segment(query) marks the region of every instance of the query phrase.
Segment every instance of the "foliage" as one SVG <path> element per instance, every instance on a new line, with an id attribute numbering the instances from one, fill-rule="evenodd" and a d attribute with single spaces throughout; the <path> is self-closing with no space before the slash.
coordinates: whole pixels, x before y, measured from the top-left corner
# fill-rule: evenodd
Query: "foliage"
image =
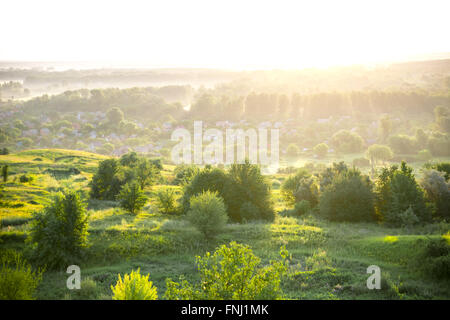
<path id="1" fill-rule="evenodd" d="M 420 185 L 425 191 L 427 199 L 435 205 L 435 215 L 441 218 L 450 219 L 450 184 L 445 179 L 445 173 L 432 169 L 427 169 L 429 170 L 424 170 L 422 179 L 420 181 Z"/>
<path id="2" fill-rule="evenodd" d="M 98 169 L 92 179 L 90 184 L 91 188 L 91 198 L 107 200 L 114 200 L 116 196 L 120 190 L 122 183 L 117 175 L 119 168 L 119 162 L 115 159 L 107 159 L 99 163 Z"/>
<path id="3" fill-rule="evenodd" d="M 296 203 L 295 204 L 292 213 L 297 216 L 301 216 L 307 214 L 311 209 L 311 205 L 309 201 L 304 199 Z"/>
<path id="4" fill-rule="evenodd" d="M 8 165 L 4 165 L 2 168 L 2 172 L 1 172 L 3 180 L 3 182 L 7 182 L 8 176 Z"/>
<path id="5" fill-rule="evenodd" d="M 212 238 L 222 231 L 227 221 L 227 216 L 225 206 L 222 198 L 217 195 L 217 192 L 206 191 L 196 196 L 193 196 L 190 200 L 190 208 L 185 218 L 207 238 Z"/>
<path id="6" fill-rule="evenodd" d="M 286 201 L 291 205 L 301 201 L 302 200 L 307 200 L 314 208 L 318 202 L 319 193 L 318 186 L 314 177 L 310 175 L 306 169 L 299 169 L 295 175 L 287 178 L 282 185 L 281 189 L 281 193 Z"/>
<path id="7" fill-rule="evenodd" d="M 283 247 L 280 251 L 282 260 L 278 261 L 273 261 L 267 266 L 261 267 L 261 260 L 253 254 L 252 250 L 247 246 L 232 242 L 228 245 L 222 245 L 211 255 L 208 251 L 204 257 L 197 257 L 197 264 L 200 275 L 200 283 L 196 285 L 191 284 L 185 280 L 181 280 L 181 283 L 174 282 L 170 279 L 166 279 L 167 289 L 165 296 L 167 299 L 176 300 L 181 299 L 246 300 L 279 299 L 282 295 L 280 284 L 282 277 L 287 271 L 287 264 L 288 252 Z"/>
<path id="8" fill-rule="evenodd" d="M 439 239 L 427 239 L 424 247 L 416 259 L 416 264 L 421 272 L 428 277 L 433 278 L 440 280 L 450 280 L 450 245 L 446 239 L 443 238 Z"/>
<path id="9" fill-rule="evenodd" d="M 292 157 L 298 156 L 299 152 L 300 154 L 300 150 L 299 148 L 296 144 L 292 143 L 290 144 L 289 144 L 286 150 L 286 155 Z"/>
<path id="10" fill-rule="evenodd" d="M 382 161 L 383 162 L 388 160 L 392 158 L 393 154 L 391 150 L 388 146 L 375 144 L 369 147 L 366 152 L 366 157 L 371 160 L 371 163 L 374 164 L 378 161 Z"/>
<path id="11" fill-rule="evenodd" d="M 123 155 L 119 160 L 113 159 L 107 159 L 100 162 L 97 171 L 94 175 L 90 183 L 91 190 L 90 194 L 91 198 L 106 200 L 114 200 L 123 186 L 134 181 L 134 180 L 138 182 L 141 189 L 142 189 L 151 184 L 159 177 L 160 173 L 159 166 L 154 162 L 145 158 L 140 157 L 134 152 Z"/>
<path id="12" fill-rule="evenodd" d="M 41 282 L 43 270 L 33 270 L 30 264 L 23 258 L 21 254 L 11 250 L 3 250 L 0 255 L 0 300 L 35 300 L 36 290 L 40 282 Z"/>
<path id="13" fill-rule="evenodd" d="M 120 202 L 120 206 L 127 211 L 133 214 L 137 213 L 144 206 L 148 199 L 137 182 L 131 182 L 133 183 L 128 183 L 123 186 L 118 195 L 117 198 Z"/>
<path id="14" fill-rule="evenodd" d="M 176 201 L 175 192 L 173 189 L 169 188 L 166 187 L 166 188 L 158 190 L 156 193 L 156 199 L 157 205 L 160 211 L 166 214 L 173 213 L 175 213 L 177 209 L 176 205 Z"/>
<path id="15" fill-rule="evenodd" d="M 149 279 L 149 273 L 145 276 L 140 274 L 140 270 L 138 267 L 137 271 L 132 270 L 130 274 L 125 274 L 122 281 L 121 274 L 118 275 L 118 280 L 115 286 L 110 286 L 113 293 L 112 300 L 158 300 L 157 289 Z"/>
<path id="16" fill-rule="evenodd" d="M 243 220 L 240 209 L 243 204 L 249 202 L 258 209 L 258 213 L 254 219 L 260 219 L 271 220 L 274 216 L 273 206 L 270 193 L 270 185 L 266 178 L 262 175 L 260 169 L 257 165 L 252 165 L 247 161 L 242 164 L 233 164 L 227 172 L 220 169 L 207 167 L 194 176 L 190 183 L 184 186 L 184 192 L 182 200 L 183 210 L 186 213 L 189 209 L 189 199 L 193 196 L 208 190 L 213 192 L 217 191 L 219 196 L 223 198 L 230 220 L 239 222 Z"/>
<path id="17" fill-rule="evenodd" d="M 416 152 L 417 150 L 416 145 L 416 141 L 414 137 L 410 137 L 406 135 L 394 135 L 396 136 L 391 136 L 388 140 L 390 145 L 396 154 L 412 154 Z"/>
<path id="18" fill-rule="evenodd" d="M 331 184 L 326 187 L 320 196 L 319 205 L 320 215 L 332 221 L 349 221 L 353 222 L 364 221 L 373 221 L 375 217 L 374 204 L 374 195 L 372 189 L 372 184 L 367 176 L 363 176 L 357 169 L 352 169 L 341 173 L 334 177 Z"/>
<path id="19" fill-rule="evenodd" d="M 199 171 L 198 167 L 194 165 L 189 165 L 183 164 L 175 167 L 174 174 L 175 175 L 174 184 L 179 185 L 184 185 L 190 182 L 192 179 Z"/>
<path id="20" fill-rule="evenodd" d="M 83 249 L 87 247 L 88 223 L 88 217 L 85 204 L 81 199 L 79 193 L 70 190 L 69 192 L 57 194 L 53 202 L 42 211 L 35 213 L 30 232 L 31 237 L 30 240 L 34 245 L 34 252 L 33 257 L 40 265 L 45 265 L 50 269 L 65 267 L 72 264 L 78 263 L 82 257 Z"/>
<path id="21" fill-rule="evenodd" d="M 318 156 L 316 157 L 323 158 L 327 155 L 329 149 L 328 145 L 324 143 L 319 143 L 321 144 L 317 144 L 313 149 L 314 154 Z"/>
<path id="22" fill-rule="evenodd" d="M 400 216 L 411 207 L 414 214 L 423 222 L 429 221 L 431 217 L 429 210 L 426 206 L 423 192 L 417 183 L 413 174 L 413 169 L 407 166 L 406 162 L 403 161 L 400 168 L 394 165 L 388 168 L 383 168 L 377 179 L 376 185 L 377 195 L 377 212 L 384 220 L 387 224 L 395 226 L 403 224 Z"/>
<path id="23" fill-rule="evenodd" d="M 357 134 L 353 132 L 346 130 L 340 130 L 332 136 L 331 140 L 331 144 L 338 152 L 347 153 L 353 153 L 361 151 L 364 145 L 363 139 Z"/>

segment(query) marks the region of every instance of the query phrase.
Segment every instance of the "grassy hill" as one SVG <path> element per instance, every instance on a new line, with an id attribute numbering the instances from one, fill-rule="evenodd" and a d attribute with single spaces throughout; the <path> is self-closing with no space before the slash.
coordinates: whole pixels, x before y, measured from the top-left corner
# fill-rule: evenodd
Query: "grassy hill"
<path id="1" fill-rule="evenodd" d="M 67 275 L 63 272 L 46 272 L 38 291 L 38 299 L 109 299 L 111 295 L 110 285 L 116 282 L 118 273 L 128 273 L 133 269 L 141 268 L 141 273 L 149 273 L 161 297 L 165 290 L 165 278 L 177 279 L 182 275 L 189 280 L 198 280 L 195 264 L 195 257 L 231 241 L 248 244 L 265 264 L 278 257 L 280 247 L 285 245 L 291 255 L 289 273 L 281 284 L 287 299 L 450 299 L 450 283 L 434 280 L 418 272 L 417 259 L 427 238 L 446 238 L 450 242 L 450 225 L 446 223 L 432 224 L 410 228 L 390 228 L 372 223 L 332 223 L 312 215 L 298 218 L 282 216 L 279 212 L 273 222 L 257 222 L 238 224 L 228 224 L 224 232 L 212 241 L 207 241 L 181 216 L 159 214 L 154 204 L 153 193 L 163 185 L 156 185 L 145 190 L 151 200 L 138 215 L 128 214 L 118 207 L 115 201 L 89 201 L 89 245 L 84 263 L 80 265 L 84 281 L 80 291 L 71 291 L 66 288 Z M 30 218 L 33 211 L 40 210 L 52 199 L 52 194 L 64 188 L 88 190 L 88 183 L 98 164 L 105 156 L 84 152 L 55 149 L 42 150 L 30 150 L 0 157 L 0 165 L 9 164 L 10 176 L 7 183 L 2 183 L 4 196 L 0 199 L 0 248 L 25 249 L 27 245 L 25 241 L 30 225 Z M 370 264 L 380 266 L 382 273 L 382 290 L 370 290 L 366 288 L 367 268 Z M 278 212 L 286 206 L 280 196 L 279 189 L 275 187 L 272 191 Z M 173 174 L 173 166 L 164 166 L 163 177 L 170 178 Z M 278 175 L 269 177 L 281 181 L 286 177 Z M 182 190 L 177 186 L 170 186 L 180 194 Z M 21 182 L 22 175 L 31 179 L 26 182 Z"/>

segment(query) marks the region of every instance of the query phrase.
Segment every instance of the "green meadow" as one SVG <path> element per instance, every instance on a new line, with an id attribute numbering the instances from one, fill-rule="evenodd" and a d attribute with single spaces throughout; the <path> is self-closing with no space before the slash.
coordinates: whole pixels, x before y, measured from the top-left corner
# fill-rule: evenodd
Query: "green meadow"
<path id="1" fill-rule="evenodd" d="M 445 238 L 450 245 L 450 223 L 437 222 L 406 228 L 391 228 L 378 223 L 362 223 L 330 222 L 312 213 L 298 217 L 289 216 L 284 213 L 288 206 L 281 197 L 279 184 L 287 178 L 288 174 L 275 174 L 267 177 L 274 182 L 271 191 L 276 213 L 274 221 L 268 222 L 228 223 L 223 232 L 208 242 L 182 215 L 159 213 L 155 203 L 156 191 L 167 186 L 174 176 L 174 166 L 163 165 L 162 180 L 156 185 L 146 187 L 144 191 L 150 199 L 139 213 L 134 215 L 122 210 L 116 201 L 87 199 L 89 216 L 88 245 L 81 267 L 82 285 L 81 290 L 68 290 L 66 286 L 67 275 L 66 270 L 45 272 L 36 294 L 38 299 L 111 299 L 111 285 L 115 284 L 119 274 L 124 274 L 140 268 L 142 274 L 149 274 L 161 298 L 165 290 L 167 278 L 177 279 L 181 276 L 190 281 L 199 280 L 194 258 L 232 241 L 248 245 L 264 264 L 279 257 L 280 247 L 285 246 L 290 253 L 288 273 L 282 279 L 281 287 L 284 299 L 450 299 L 450 285 L 448 281 L 437 280 L 421 272 L 419 255 L 428 239 Z M 33 212 L 41 210 L 50 203 L 57 192 L 64 190 L 81 190 L 87 195 L 90 181 L 98 165 L 106 156 L 85 152 L 56 149 L 22 151 L 16 154 L 0 155 L 0 165 L 9 164 L 9 179 L 3 185 L 3 196 L 0 200 L 0 250 L 13 249 L 27 253 L 28 247 L 27 241 Z M 366 285 L 367 269 L 371 264 L 381 267 L 382 285 L 381 290 L 369 290 Z M 182 187 L 169 185 L 175 190 L 177 198 L 182 195 Z M 28 181 L 23 182 L 22 176 L 26 176 Z"/>

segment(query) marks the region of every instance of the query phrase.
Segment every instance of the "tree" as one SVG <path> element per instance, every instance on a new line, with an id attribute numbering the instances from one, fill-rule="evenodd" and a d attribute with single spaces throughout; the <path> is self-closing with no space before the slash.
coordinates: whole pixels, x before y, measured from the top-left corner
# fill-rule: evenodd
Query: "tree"
<path id="1" fill-rule="evenodd" d="M 31 236 L 31 241 L 34 246 L 34 258 L 39 264 L 44 265 L 50 269 L 65 267 L 69 265 L 78 263 L 82 257 L 83 249 L 87 247 L 88 225 L 88 215 L 86 209 L 86 205 L 81 199 L 79 193 L 72 191 L 64 193 L 59 193 L 51 204 L 44 208 L 42 212 L 35 213 L 30 232 Z"/>
<path id="2" fill-rule="evenodd" d="M 3 182 L 7 182 L 8 176 L 8 165 L 4 165 L 2 168 L 2 174 Z"/>
<path id="3" fill-rule="evenodd" d="M 269 265 L 261 266 L 261 261 L 252 251 L 248 246 L 232 242 L 228 245 L 223 245 L 216 250 L 213 254 L 207 252 L 204 257 L 196 257 L 196 261 L 200 277 L 199 283 L 193 285 L 184 279 L 179 283 L 175 282 L 170 279 L 166 280 L 167 290 L 165 294 L 166 299 L 173 300 L 188 300 L 199 299 L 204 300 L 208 299 L 217 300 L 221 299 L 226 300 L 269 300 L 282 298 L 281 283 L 282 277 L 287 271 L 289 254 L 285 248 L 280 249 L 281 261 L 272 261 Z"/>
<path id="4" fill-rule="evenodd" d="M 387 140 L 389 140 L 389 144 L 392 148 L 396 154 L 412 154 L 416 152 L 417 150 L 417 145 L 416 141 L 414 137 L 410 137 L 406 135 L 394 135 L 396 136 L 392 136 Z"/>
<path id="5" fill-rule="evenodd" d="M 148 199 L 140 187 L 138 183 L 134 182 L 126 183 L 122 188 L 119 193 L 117 197 L 120 202 L 120 206 L 127 211 L 133 214 L 137 213 L 144 206 Z"/>
<path id="6" fill-rule="evenodd" d="M 332 221 L 348 221 L 352 222 L 369 221 L 375 221 L 374 195 L 372 188 L 372 184 L 369 177 L 361 175 L 357 169 L 352 169 L 338 174 L 333 179 L 330 185 L 328 185 L 320 195 L 319 204 L 319 209 L 320 215 Z"/>
<path id="7" fill-rule="evenodd" d="M 222 231 L 227 221 L 227 215 L 223 199 L 217 195 L 217 192 L 206 191 L 190 199 L 190 208 L 185 218 L 208 239 L 212 238 Z"/>
<path id="8" fill-rule="evenodd" d="M 380 119 L 380 132 L 381 140 L 384 144 L 386 142 L 392 130 L 392 122 L 389 116 L 385 116 Z"/>
<path id="9" fill-rule="evenodd" d="M 159 210 L 166 214 L 173 213 L 176 211 L 176 206 L 175 191 L 171 188 L 165 188 L 156 192 L 156 200 Z"/>
<path id="10" fill-rule="evenodd" d="M 156 166 L 147 159 L 143 158 L 140 158 L 136 166 L 136 178 L 139 184 L 141 189 L 143 189 L 147 186 L 152 184 L 156 179 L 160 172 Z"/>
<path id="11" fill-rule="evenodd" d="M 290 205 L 294 205 L 294 204 L 303 200 L 307 200 L 314 208 L 318 203 L 319 191 L 318 186 L 314 177 L 305 169 L 299 169 L 295 175 L 288 177 L 282 185 L 281 189 L 281 193 L 284 198 Z"/>
<path id="12" fill-rule="evenodd" d="M 294 157 L 299 155 L 300 150 L 298 146 L 292 143 L 290 144 L 289 144 L 286 150 L 286 154 L 290 157 Z"/>
<path id="13" fill-rule="evenodd" d="M 364 145 L 364 140 L 357 134 L 353 132 L 346 130 L 340 130 L 332 136 L 331 141 L 332 146 L 338 151 L 344 153 L 355 153 L 361 151 Z"/>
<path id="14" fill-rule="evenodd" d="M 419 128 L 419 129 L 416 130 L 415 138 L 417 143 L 418 148 L 421 149 L 426 148 L 428 141 L 428 136 L 425 132 L 424 130 Z"/>
<path id="15" fill-rule="evenodd" d="M 425 204 L 424 195 L 416 181 L 411 167 L 407 166 L 406 162 L 402 161 L 400 168 L 394 165 L 389 168 L 383 168 L 376 181 L 377 203 L 377 214 L 388 224 L 395 226 L 401 225 L 401 215 L 411 207 L 413 213 L 418 217 L 419 221 L 424 222 L 429 221 L 431 217 L 428 209 Z"/>
<path id="16" fill-rule="evenodd" d="M 377 161 L 382 161 L 383 163 L 388 160 L 392 158 L 393 156 L 392 150 L 387 146 L 383 145 L 374 144 L 369 147 L 366 152 L 366 156 L 371 162 L 372 168 L 372 172 L 374 172 L 374 167 Z"/>
<path id="17" fill-rule="evenodd" d="M 428 169 L 423 171 L 423 176 L 420 182 L 421 187 L 424 189 L 428 200 L 432 202 L 435 206 L 435 215 L 441 218 L 448 219 L 450 218 L 450 183 L 447 182 L 445 178 L 445 173 L 432 169 Z"/>
<path id="18" fill-rule="evenodd" d="M 446 133 L 450 132 L 450 108 L 442 106 L 438 106 L 434 108 L 435 117 L 435 121 L 438 128 L 440 130 L 445 133 Z"/>
<path id="19" fill-rule="evenodd" d="M 327 154 L 329 149 L 328 145 L 324 143 L 319 143 L 321 144 L 317 144 L 313 149 L 315 155 L 320 158 L 324 158 Z"/>
<path id="20" fill-rule="evenodd" d="M 118 176 L 119 169 L 120 169 L 118 161 L 115 159 L 107 159 L 100 162 L 97 171 L 94 175 L 90 183 L 91 190 L 90 195 L 91 197 L 96 199 L 111 200 L 115 200 L 116 196 L 120 190 L 122 183 Z"/>
<path id="21" fill-rule="evenodd" d="M 123 112 L 120 108 L 116 107 L 114 107 L 108 111 L 106 115 L 107 118 L 111 125 L 118 125 L 120 122 L 124 120 L 124 116 Z"/>

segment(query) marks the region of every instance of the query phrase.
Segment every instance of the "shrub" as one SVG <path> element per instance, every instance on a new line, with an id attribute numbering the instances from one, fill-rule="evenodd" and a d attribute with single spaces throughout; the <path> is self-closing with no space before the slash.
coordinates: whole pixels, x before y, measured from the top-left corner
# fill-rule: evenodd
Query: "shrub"
<path id="1" fill-rule="evenodd" d="M 390 145 L 396 154 L 414 154 L 417 150 L 416 146 L 417 144 L 415 138 L 404 135 L 394 135 L 396 136 L 391 136 L 388 140 Z"/>
<path id="2" fill-rule="evenodd" d="M 232 164 L 228 172 L 229 182 L 226 186 L 224 200 L 228 210 L 228 214 L 233 221 L 242 221 L 242 217 L 239 215 L 241 206 L 246 202 L 251 202 L 258 210 L 258 216 L 253 219 L 269 220 L 273 220 L 275 216 L 271 194 L 270 182 L 261 173 L 259 166 L 251 164 L 247 160 L 242 164 Z"/>
<path id="3" fill-rule="evenodd" d="M 207 191 L 191 198 L 190 203 L 190 208 L 186 217 L 188 221 L 202 233 L 203 233 L 206 238 L 212 238 L 220 232 L 226 224 L 227 218 L 225 206 L 222 198 L 217 195 L 217 192 Z"/>
<path id="4" fill-rule="evenodd" d="M 385 217 L 385 221 L 390 224 L 396 226 L 403 227 L 410 227 L 416 225 L 420 222 L 420 220 L 414 212 L 411 206 L 408 209 L 400 213 L 391 211 L 386 212 Z"/>
<path id="5" fill-rule="evenodd" d="M 331 141 L 332 146 L 338 151 L 344 153 L 353 153 L 361 151 L 364 145 L 364 140 L 357 134 L 353 132 L 346 130 L 340 130 L 332 136 Z"/>
<path id="6" fill-rule="evenodd" d="M 78 290 L 73 290 L 73 296 L 75 300 L 95 300 L 99 297 L 100 293 L 100 289 L 98 288 L 97 284 L 93 279 L 88 277 L 82 280 L 80 285 L 80 289 Z"/>
<path id="7" fill-rule="evenodd" d="M 98 170 L 94 175 L 90 183 L 91 189 L 91 198 L 106 200 L 114 200 L 120 189 L 123 184 L 117 175 L 119 170 L 119 162 L 115 159 L 107 159 L 99 163 Z"/>
<path id="8" fill-rule="evenodd" d="M 283 247 L 280 251 L 282 261 L 273 261 L 267 266 L 261 267 L 261 260 L 253 254 L 252 250 L 247 246 L 232 242 L 228 245 L 223 245 L 216 250 L 213 254 L 208 253 L 203 257 L 196 257 L 197 266 L 200 274 L 200 282 L 195 285 L 191 285 L 188 281 L 181 279 L 180 283 L 175 282 L 170 279 L 166 279 L 167 290 L 164 296 L 168 299 L 173 300 L 185 299 L 242 300 L 280 299 L 282 295 L 280 284 L 282 277 L 287 271 L 287 261 L 288 253 Z"/>
<path id="9" fill-rule="evenodd" d="M 259 219 L 270 220 L 274 218 L 273 204 L 271 199 L 270 188 L 270 184 L 261 173 L 259 167 L 246 161 L 244 164 L 233 164 L 228 172 L 217 168 L 207 167 L 199 172 L 191 181 L 189 184 L 185 185 L 182 201 L 183 210 L 185 213 L 189 211 L 191 197 L 206 191 L 218 192 L 218 196 L 222 197 L 227 210 L 228 215 L 231 220 L 238 222 L 242 221 L 240 208 L 246 202 L 251 202 L 258 210 L 258 216 L 254 219 Z"/>
<path id="10" fill-rule="evenodd" d="M 165 188 L 156 192 L 156 199 L 157 205 L 160 211 L 166 214 L 173 213 L 177 212 L 176 211 L 176 205 L 175 192 L 173 189 L 169 188 Z"/>
<path id="11" fill-rule="evenodd" d="M 301 201 L 296 203 L 294 207 L 294 211 L 295 215 L 299 216 L 303 215 L 307 213 L 311 210 L 311 206 L 309 201 L 307 200 L 301 200 Z"/>
<path id="12" fill-rule="evenodd" d="M 388 168 L 383 168 L 377 179 L 377 210 L 379 215 L 384 219 L 385 223 L 395 226 L 400 226 L 402 219 L 398 216 L 403 214 L 410 207 L 415 215 L 419 218 L 421 222 L 426 222 L 430 220 L 431 216 L 429 210 L 426 205 L 423 192 L 419 187 L 412 172 L 412 168 L 408 167 L 405 162 L 402 162 L 400 169 L 395 165 Z"/>
<path id="13" fill-rule="evenodd" d="M 33 256 L 38 262 L 52 269 L 78 263 L 82 256 L 82 251 L 87 245 L 87 240 L 88 216 L 86 212 L 86 205 L 81 199 L 78 193 L 72 191 L 62 194 L 60 193 L 56 196 L 54 201 L 41 212 L 35 213 L 30 232 L 31 237 L 30 240 L 34 245 L 35 248 Z"/>
<path id="14" fill-rule="evenodd" d="M 383 162 L 393 158 L 393 154 L 391 149 L 387 146 L 383 145 L 373 144 L 367 149 L 366 154 L 366 156 L 371 162 L 373 166 L 377 161 L 381 161 Z"/>
<path id="15" fill-rule="evenodd" d="M 174 172 L 175 177 L 174 182 L 174 184 L 179 185 L 184 185 L 190 182 L 192 179 L 199 171 L 198 167 L 194 165 L 187 165 L 183 164 L 175 167 Z"/>
<path id="16" fill-rule="evenodd" d="M 444 172 L 437 171 L 433 169 L 428 170 L 424 170 L 422 180 L 421 178 L 420 184 L 425 191 L 427 199 L 433 203 L 435 207 L 435 216 L 445 219 L 450 219 L 450 184 L 445 180 L 445 176 Z"/>
<path id="17" fill-rule="evenodd" d="M 115 286 L 110 286 L 113 293 L 112 300 L 158 300 L 157 289 L 149 279 L 149 273 L 145 276 L 140 274 L 140 269 L 137 269 L 137 271 L 132 271 L 130 275 L 125 274 L 123 279 L 123 281 L 119 273 L 118 280 Z"/>
<path id="18" fill-rule="evenodd" d="M 416 263 L 420 271 L 429 277 L 441 280 L 450 280 L 450 246 L 447 240 L 443 238 L 439 239 L 427 239 L 424 248 L 421 253 L 417 256 Z"/>
<path id="19" fill-rule="evenodd" d="M 31 182 L 33 179 L 33 177 L 25 175 L 24 173 L 23 176 L 22 174 L 19 178 L 19 181 L 22 183 Z"/>
<path id="20" fill-rule="evenodd" d="M 281 193 L 285 200 L 291 205 L 301 201 L 302 200 L 307 200 L 313 207 L 317 205 L 318 201 L 319 192 L 317 184 L 315 178 L 310 175 L 306 169 L 301 169 L 293 176 L 291 176 L 282 184 Z"/>
<path id="21" fill-rule="evenodd" d="M 324 143 L 319 143 L 321 144 L 317 144 L 313 149 L 313 151 L 316 156 L 320 158 L 324 158 L 327 154 L 329 149 L 328 145 Z"/>
<path id="22" fill-rule="evenodd" d="M 36 289 L 42 278 L 42 270 L 33 271 L 31 265 L 23 259 L 22 255 L 12 250 L 6 250 L 1 253 L 0 258 L 0 300 L 31 300 L 35 299 Z"/>
<path id="23" fill-rule="evenodd" d="M 320 197 L 319 204 L 319 210 L 321 215 L 330 220 L 335 221 L 349 221 L 353 222 L 364 221 L 373 221 L 375 217 L 374 204 L 374 195 L 372 191 L 372 186 L 370 180 L 367 176 L 362 176 L 358 170 L 350 170 L 336 176 L 330 185 L 325 188 Z"/>
<path id="24" fill-rule="evenodd" d="M 297 156 L 300 152 L 300 150 L 298 146 L 292 143 L 290 144 L 289 144 L 286 150 L 286 152 L 287 156 L 292 157 L 293 157 Z"/>
<path id="25" fill-rule="evenodd" d="M 133 182 L 129 184 L 128 183 L 123 186 L 117 198 L 120 202 L 120 206 L 127 211 L 133 214 L 137 213 L 144 206 L 148 199 L 137 182 Z"/>
<path id="26" fill-rule="evenodd" d="M 243 222 L 246 222 L 258 219 L 259 215 L 259 209 L 254 205 L 250 202 L 246 202 L 244 203 L 243 203 L 240 209 L 240 216 Z"/>

